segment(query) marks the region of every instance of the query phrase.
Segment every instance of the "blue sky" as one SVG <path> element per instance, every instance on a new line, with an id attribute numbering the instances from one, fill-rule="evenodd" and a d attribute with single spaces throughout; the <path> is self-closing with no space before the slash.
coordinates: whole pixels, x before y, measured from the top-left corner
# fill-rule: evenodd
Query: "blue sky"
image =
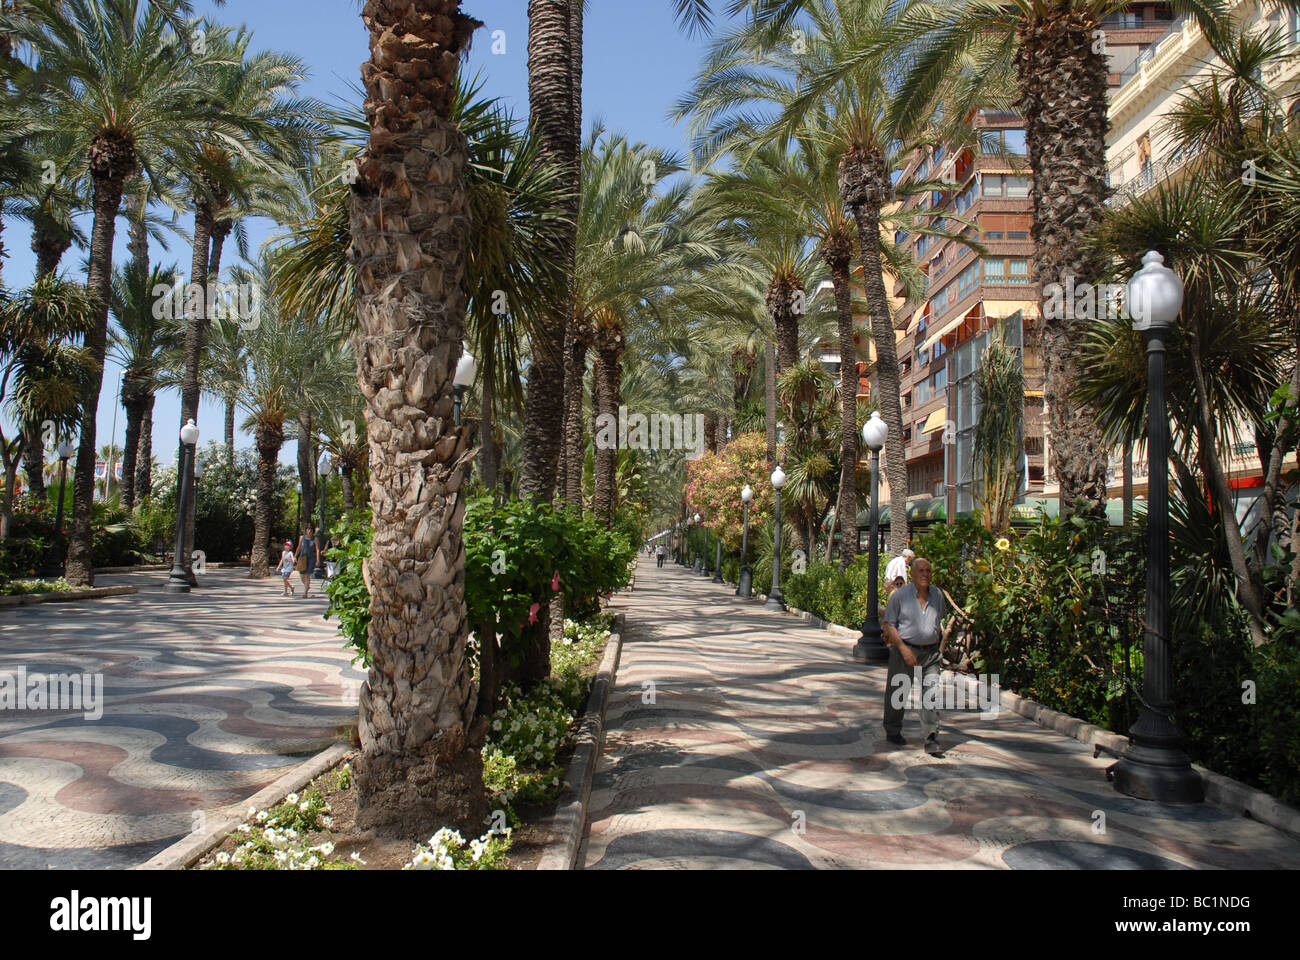
<path id="1" fill-rule="evenodd" d="M 691 81 L 706 41 L 686 35 L 674 22 L 670 0 L 589 0 L 585 26 L 584 126 L 589 128 L 594 120 L 658 147 L 685 152 L 685 130 L 665 119 L 670 107 Z M 195 8 L 226 24 L 246 24 L 253 32 L 256 45 L 296 54 L 308 64 L 311 76 L 303 92 L 331 103 L 354 98 L 351 87 L 359 84 L 361 63 L 368 57 L 367 38 L 355 0 L 229 0 L 221 9 L 206 0 L 197 0 Z M 527 0 L 465 0 L 462 8 L 485 24 L 474 39 L 468 70 L 481 72 L 487 94 L 504 98 L 519 119 L 527 116 Z M 35 259 L 29 248 L 30 233 L 25 224 L 6 218 L 3 241 L 9 255 L 3 265 L 4 285 L 16 290 L 31 282 Z M 123 443 L 124 415 L 116 398 L 121 369 L 110 360 L 106 367 L 98 414 L 97 445 L 102 448 L 112 437 L 119 446 Z M 158 397 L 154 415 L 153 450 L 163 463 L 173 461 L 180 413 L 179 394 L 165 392 Z M 201 445 L 221 438 L 223 415 L 219 405 L 205 400 L 200 406 Z M 150 255 L 154 263 L 179 262 L 187 275 L 190 253 L 183 237 L 170 237 L 166 251 L 155 243 Z M 250 256 L 273 231 L 270 222 L 256 222 L 249 229 Z M 81 276 L 85 252 L 74 249 L 66 255 L 61 266 L 66 274 Z M 126 261 L 124 220 L 118 219 L 115 263 Z M 289 442 L 282 453 L 283 462 L 295 462 L 295 443 Z M 503 33 L 504 53 L 493 53 L 495 31 Z M 249 437 L 237 431 L 236 447 L 252 446 Z M 237 262 L 231 243 L 227 243 L 225 265 Z"/>

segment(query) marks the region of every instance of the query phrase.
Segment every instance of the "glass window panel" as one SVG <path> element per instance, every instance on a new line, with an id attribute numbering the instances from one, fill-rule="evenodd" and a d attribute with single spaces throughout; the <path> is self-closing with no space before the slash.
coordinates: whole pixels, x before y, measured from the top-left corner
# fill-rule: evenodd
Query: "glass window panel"
<path id="1" fill-rule="evenodd" d="M 1022 198 L 1029 196 L 1029 185 L 1027 177 L 1013 176 L 1006 177 L 1006 196 Z"/>
<path id="2" fill-rule="evenodd" d="M 1026 155 L 1027 151 L 1026 142 L 1026 131 L 1023 129 L 1008 129 L 1003 131 L 1003 141 L 1005 149 L 1011 154 L 1020 155 Z"/>

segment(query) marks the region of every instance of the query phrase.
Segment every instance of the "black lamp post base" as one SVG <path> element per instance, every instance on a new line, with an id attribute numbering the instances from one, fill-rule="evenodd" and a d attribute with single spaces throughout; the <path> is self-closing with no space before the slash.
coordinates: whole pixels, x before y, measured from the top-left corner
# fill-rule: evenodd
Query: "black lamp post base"
<path id="1" fill-rule="evenodd" d="M 736 593 L 736 596 L 746 599 L 752 598 L 752 573 L 748 567 L 744 567 L 740 571 Z"/>
<path id="2" fill-rule="evenodd" d="M 692 570 L 697 574 L 701 573 L 703 564 L 701 559 L 697 557 L 693 565 Z"/>
<path id="3" fill-rule="evenodd" d="M 862 662 L 887 662 L 889 658 L 889 650 L 883 641 L 882 632 L 878 622 L 869 621 L 864 628 L 861 636 L 851 651 L 853 659 Z"/>
<path id="4" fill-rule="evenodd" d="M 1119 761 L 1108 770 L 1117 792 L 1135 798 L 1167 803 L 1200 803 L 1204 801 L 1204 785 L 1199 775 L 1191 768 L 1189 758 L 1180 750 L 1163 746 L 1151 746 L 1134 742 Z"/>
<path id="5" fill-rule="evenodd" d="M 724 583 L 723 577 L 721 575 L 720 569 L 715 571 L 715 572 L 711 582 L 716 584 L 720 584 Z"/>
<path id="6" fill-rule="evenodd" d="M 774 595 L 769 595 L 764 606 L 765 610 L 777 612 L 787 612 L 787 607 L 781 595 L 778 594 Z"/>
<path id="7" fill-rule="evenodd" d="M 179 594 L 188 593 L 192 590 L 190 584 L 183 579 L 178 580 L 174 579 L 169 579 L 164 586 L 164 592 L 171 594 Z"/>

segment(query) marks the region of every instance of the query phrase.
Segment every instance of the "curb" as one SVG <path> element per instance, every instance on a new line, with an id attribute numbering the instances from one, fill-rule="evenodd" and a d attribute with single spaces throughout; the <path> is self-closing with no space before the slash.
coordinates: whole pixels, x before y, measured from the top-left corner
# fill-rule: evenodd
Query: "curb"
<path id="1" fill-rule="evenodd" d="M 348 742 L 333 744 L 314 757 L 299 764 L 271 784 L 241 803 L 228 805 L 226 809 L 236 806 L 245 809 L 248 804 L 262 810 L 268 809 L 283 800 L 287 794 L 298 790 L 335 765 L 353 750 Z M 145 863 L 131 868 L 138 870 L 180 870 L 191 866 L 223 841 L 244 819 L 242 815 L 233 817 L 226 815 L 199 834 L 192 835 L 171 845 Z"/>
<path id="2" fill-rule="evenodd" d="M 72 602 L 97 599 L 138 593 L 140 588 L 133 586 L 115 586 L 66 591 L 54 591 L 42 593 L 16 595 L 0 597 L 0 609 L 24 606 L 43 603 Z"/>
<path id="3" fill-rule="evenodd" d="M 575 870 L 586 824 L 587 809 L 595 771 L 603 742 L 606 711 L 620 660 L 626 613 L 619 612 L 596 677 L 592 685 L 587 708 L 575 739 L 576 749 L 565 771 L 565 778 L 552 820 L 562 838 L 551 843 L 536 866 L 536 870 Z"/>

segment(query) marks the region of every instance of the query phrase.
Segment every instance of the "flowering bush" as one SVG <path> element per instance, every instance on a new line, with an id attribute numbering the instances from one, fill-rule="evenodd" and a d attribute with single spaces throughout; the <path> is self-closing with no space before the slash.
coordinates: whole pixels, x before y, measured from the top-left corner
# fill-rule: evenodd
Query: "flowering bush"
<path id="1" fill-rule="evenodd" d="M 717 454 L 707 453 L 699 459 L 687 463 L 687 481 L 685 495 L 690 515 L 699 512 L 702 518 L 701 524 L 723 540 L 724 551 L 737 554 L 741 549 L 743 521 L 743 504 L 740 494 L 745 485 L 750 485 L 754 493 L 750 506 L 751 551 L 755 531 L 770 527 L 774 508 L 774 498 L 769 477 L 772 472 L 767 463 L 766 439 L 763 433 L 744 433 L 723 447 Z"/>
<path id="2" fill-rule="evenodd" d="M 456 831 L 444 827 L 432 836 L 426 845 L 418 845 L 413 852 L 412 861 L 403 866 L 403 870 L 500 870 L 506 868 L 505 856 L 510 846 L 510 829 L 506 828 L 499 834 L 486 834 L 475 840 L 467 841 Z"/>
<path id="3" fill-rule="evenodd" d="M 235 830 L 245 837 L 231 854 L 222 850 L 200 862 L 199 869 L 236 870 L 341 870 L 354 869 L 363 862 L 355 852 L 348 861 L 335 857 L 332 840 L 309 846 L 307 837 L 312 833 L 329 829 L 333 824 L 323 796 L 313 788 L 300 797 L 297 793 L 290 793 L 283 802 L 270 811 L 249 808 L 246 821 Z"/>

